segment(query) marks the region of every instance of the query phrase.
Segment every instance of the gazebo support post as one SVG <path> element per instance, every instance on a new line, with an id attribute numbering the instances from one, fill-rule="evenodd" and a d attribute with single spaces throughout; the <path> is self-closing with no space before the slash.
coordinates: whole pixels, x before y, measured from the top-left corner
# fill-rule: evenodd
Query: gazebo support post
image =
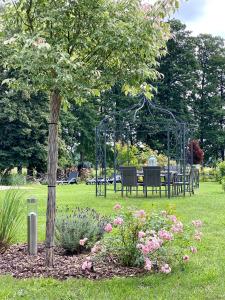
<path id="1" fill-rule="evenodd" d="M 107 173 L 106 158 L 106 127 L 105 125 L 104 134 L 104 197 L 106 197 L 107 187 L 106 180 L 107 176 L 106 172 Z"/>
<path id="2" fill-rule="evenodd" d="M 113 143 L 114 155 L 114 177 L 113 175 L 114 179 L 114 192 L 118 191 L 117 190 L 116 181 L 116 170 L 117 172 L 116 167 L 117 163 L 116 162 L 116 157 L 117 157 L 116 153 L 117 155 L 116 150 L 116 133 L 114 130 L 114 139 Z"/>
<path id="3" fill-rule="evenodd" d="M 182 124 L 183 130 L 183 196 L 187 195 L 186 194 L 186 124 L 184 123 Z"/>
<path id="4" fill-rule="evenodd" d="M 167 134 L 167 154 L 168 162 L 167 166 L 168 166 L 167 170 L 167 174 L 168 190 L 168 198 L 172 197 L 171 196 L 171 192 L 170 179 L 170 132 L 168 129 Z"/>
<path id="5" fill-rule="evenodd" d="M 96 157 L 95 166 L 95 172 L 96 180 L 95 178 L 96 194 L 96 198 L 98 195 L 98 181 L 97 183 L 98 175 L 98 141 L 97 137 L 98 131 L 96 126 L 95 131 L 95 153 Z"/>

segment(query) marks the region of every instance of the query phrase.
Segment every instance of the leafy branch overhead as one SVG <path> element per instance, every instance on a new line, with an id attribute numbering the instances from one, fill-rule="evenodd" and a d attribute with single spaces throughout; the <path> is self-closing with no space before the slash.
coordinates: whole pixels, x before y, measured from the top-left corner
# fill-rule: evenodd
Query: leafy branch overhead
<path id="1" fill-rule="evenodd" d="M 3 33 L 1 37 L 4 41 L 2 49 L 5 54 L 5 67 L 20 70 L 22 75 L 19 79 L 4 81 L 15 88 L 32 91 L 35 89 L 49 91 L 57 88 L 65 99 L 72 98 L 80 99 L 90 94 L 99 95 L 101 91 L 109 89 L 116 81 L 122 79 L 126 87 L 130 85 L 137 93 L 140 88 L 141 83 L 145 82 L 147 78 L 156 79 L 158 75 L 156 68 L 158 58 L 165 53 L 165 47 L 169 34 L 169 26 L 162 21 L 164 17 L 176 7 L 178 1 L 170 0 L 157 1 L 153 6 L 141 3 L 142 1 L 133 0 L 125 1 L 104 0 L 56 1 L 21 0 L 10 2 L 5 5 L 1 19 L 1 25 Z"/>

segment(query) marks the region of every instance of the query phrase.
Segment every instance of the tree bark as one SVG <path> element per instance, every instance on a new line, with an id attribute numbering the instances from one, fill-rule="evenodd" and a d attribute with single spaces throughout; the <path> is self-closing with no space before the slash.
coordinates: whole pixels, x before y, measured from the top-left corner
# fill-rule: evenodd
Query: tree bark
<path id="1" fill-rule="evenodd" d="M 47 202 L 46 225 L 46 265 L 50 267 L 54 265 L 54 240 L 55 224 L 56 202 L 56 176 L 58 160 L 58 124 L 61 102 L 61 97 L 59 91 L 55 89 L 52 93 L 50 97 L 50 119 L 49 126 L 48 149 L 48 198 Z"/>

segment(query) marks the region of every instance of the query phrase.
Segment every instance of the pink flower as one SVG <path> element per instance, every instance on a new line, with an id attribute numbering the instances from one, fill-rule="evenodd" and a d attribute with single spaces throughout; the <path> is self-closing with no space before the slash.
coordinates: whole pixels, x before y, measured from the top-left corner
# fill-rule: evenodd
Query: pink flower
<path id="1" fill-rule="evenodd" d="M 188 262 L 190 258 L 189 257 L 188 255 L 184 255 L 183 257 L 183 261 L 186 262 Z"/>
<path id="2" fill-rule="evenodd" d="M 174 223 L 177 223 L 177 217 L 174 215 L 170 215 L 168 216 L 169 220 L 170 220 Z"/>
<path id="3" fill-rule="evenodd" d="M 141 251 L 143 254 L 144 255 L 148 254 L 150 251 L 150 249 L 148 245 L 141 245 Z"/>
<path id="4" fill-rule="evenodd" d="M 160 230 L 158 234 L 161 239 L 166 240 L 172 240 L 173 239 L 173 235 L 169 232 L 165 230 Z"/>
<path id="5" fill-rule="evenodd" d="M 140 218 L 144 218 L 146 215 L 145 211 L 143 210 L 139 210 L 138 212 L 137 210 L 136 217 Z"/>
<path id="6" fill-rule="evenodd" d="M 149 247 L 149 252 L 152 252 L 160 248 L 162 243 L 161 240 L 154 237 L 153 237 L 151 241 L 150 239 L 147 243 L 148 249 Z"/>
<path id="7" fill-rule="evenodd" d="M 197 248 L 193 246 L 192 247 L 191 245 L 190 250 L 193 254 L 196 253 L 197 253 Z"/>
<path id="8" fill-rule="evenodd" d="M 146 233 L 145 235 L 145 232 L 141 231 L 138 233 L 138 238 L 140 239 L 144 237 L 145 237 Z"/>
<path id="9" fill-rule="evenodd" d="M 110 232 L 112 231 L 112 225 L 110 223 L 106 224 L 106 226 L 104 228 L 105 231 L 109 233 Z"/>
<path id="10" fill-rule="evenodd" d="M 171 231 L 173 231 L 175 233 L 182 233 L 183 231 L 183 224 L 181 222 L 177 222 L 172 226 Z"/>
<path id="11" fill-rule="evenodd" d="M 149 258 L 145 258 L 145 264 L 144 269 L 148 270 L 149 272 L 151 270 L 152 264 Z"/>
<path id="12" fill-rule="evenodd" d="M 83 238 L 85 239 L 81 239 L 79 242 L 80 245 L 83 246 L 84 246 L 86 242 L 88 239 L 89 238 Z"/>
<path id="13" fill-rule="evenodd" d="M 142 249 L 143 244 L 142 246 L 142 244 L 137 244 L 136 248 L 138 249 Z"/>
<path id="14" fill-rule="evenodd" d="M 167 216 L 167 212 L 165 211 L 161 211 L 161 215 L 165 217 Z"/>
<path id="15" fill-rule="evenodd" d="M 161 272 L 166 273 L 164 274 L 169 274 L 171 271 L 171 269 L 169 265 L 168 264 L 164 264 L 161 268 Z"/>
<path id="16" fill-rule="evenodd" d="M 193 226 L 195 226 L 197 228 L 202 227 L 203 224 L 201 220 L 193 220 L 192 222 Z"/>
<path id="17" fill-rule="evenodd" d="M 195 240 L 200 241 L 201 241 L 201 238 L 203 234 L 201 233 L 203 232 L 200 232 L 196 231 L 194 237 Z"/>
<path id="18" fill-rule="evenodd" d="M 123 219 L 121 217 L 117 217 L 113 222 L 114 225 L 122 225 L 123 223 Z"/>
<path id="19" fill-rule="evenodd" d="M 101 246 L 99 242 L 98 242 L 91 248 L 91 252 L 93 253 L 97 253 L 101 251 Z"/>
<path id="20" fill-rule="evenodd" d="M 121 205 L 118 203 L 114 206 L 114 210 L 120 210 L 121 209 Z"/>
<path id="21" fill-rule="evenodd" d="M 91 261 L 90 262 L 90 258 L 87 258 L 87 260 L 83 262 L 82 267 L 81 266 L 82 270 L 86 271 L 84 270 L 91 270 L 93 265 Z"/>

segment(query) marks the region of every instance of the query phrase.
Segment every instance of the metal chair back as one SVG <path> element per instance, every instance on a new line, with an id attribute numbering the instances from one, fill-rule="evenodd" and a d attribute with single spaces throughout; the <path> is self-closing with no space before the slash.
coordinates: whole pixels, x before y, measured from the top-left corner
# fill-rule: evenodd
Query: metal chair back
<path id="1" fill-rule="evenodd" d="M 136 167 L 122 167 L 124 166 L 120 167 L 121 177 L 121 182 L 123 186 L 137 186 L 137 172 Z"/>
<path id="2" fill-rule="evenodd" d="M 157 187 L 161 186 L 161 177 L 160 175 L 161 167 L 157 166 L 150 166 L 148 167 L 143 167 L 144 178 L 143 185 L 146 186 Z"/>

